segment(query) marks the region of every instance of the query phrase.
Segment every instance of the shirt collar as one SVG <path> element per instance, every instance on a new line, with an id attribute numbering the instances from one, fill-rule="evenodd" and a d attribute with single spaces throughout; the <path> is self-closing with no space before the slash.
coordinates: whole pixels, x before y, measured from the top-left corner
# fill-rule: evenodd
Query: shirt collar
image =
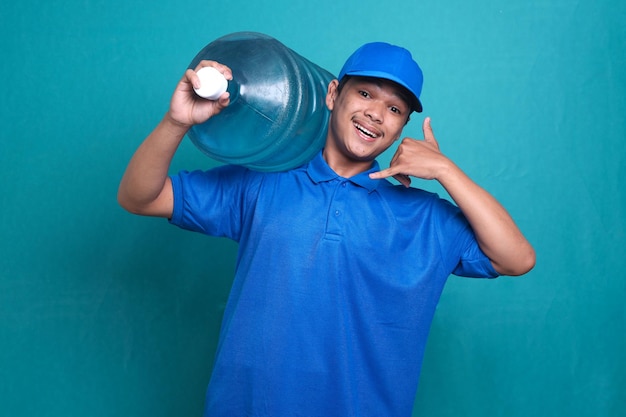
<path id="1" fill-rule="evenodd" d="M 338 179 L 345 179 L 332 170 L 323 157 L 323 149 L 310 161 L 306 167 L 307 173 L 314 183 L 326 182 Z M 347 179 L 355 184 L 360 186 L 366 189 L 370 192 L 374 191 L 377 187 L 381 180 L 370 179 L 369 174 L 380 170 L 378 162 L 374 161 L 370 169 Z"/>

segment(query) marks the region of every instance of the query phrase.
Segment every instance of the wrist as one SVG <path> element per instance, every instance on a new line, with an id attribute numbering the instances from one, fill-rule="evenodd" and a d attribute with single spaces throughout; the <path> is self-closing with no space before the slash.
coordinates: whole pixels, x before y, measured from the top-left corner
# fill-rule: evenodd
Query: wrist
<path id="1" fill-rule="evenodd" d="M 459 174 L 462 174 L 462 172 L 458 166 L 448 158 L 445 158 L 439 168 L 435 176 L 436 180 L 443 184 L 453 180 L 459 177 Z"/>
<path id="2" fill-rule="evenodd" d="M 171 111 L 168 111 L 163 118 L 161 123 L 173 134 L 177 136 L 184 136 L 191 127 L 191 125 L 183 123 L 179 121 L 172 115 Z"/>

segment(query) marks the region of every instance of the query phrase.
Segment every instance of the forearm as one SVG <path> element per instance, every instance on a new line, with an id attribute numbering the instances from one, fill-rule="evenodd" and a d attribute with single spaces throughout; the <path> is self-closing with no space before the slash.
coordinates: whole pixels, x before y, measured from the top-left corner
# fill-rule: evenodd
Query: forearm
<path id="1" fill-rule="evenodd" d="M 176 151 L 188 129 L 186 126 L 179 124 L 172 120 L 168 113 L 138 148 L 129 163 L 120 184 L 118 192 L 118 200 L 121 206 L 129 211 L 140 214 L 160 214 L 146 212 L 154 202 L 161 198 L 168 181 L 168 173 L 171 162 Z"/>
<path id="2" fill-rule="evenodd" d="M 520 275 L 529 271 L 535 265 L 535 252 L 504 207 L 492 196 L 485 190 L 472 181 L 460 168 L 450 162 L 443 175 L 438 179 L 467 218 L 475 234 L 480 247 L 489 258 L 497 271 L 504 275 Z"/>

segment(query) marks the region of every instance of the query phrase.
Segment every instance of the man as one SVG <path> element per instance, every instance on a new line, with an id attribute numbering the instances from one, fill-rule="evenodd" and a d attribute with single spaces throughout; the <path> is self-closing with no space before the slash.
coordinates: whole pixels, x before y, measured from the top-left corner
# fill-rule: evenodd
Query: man
<path id="1" fill-rule="evenodd" d="M 230 101 L 226 92 L 216 102 L 199 99 L 192 91 L 199 83 L 196 71 L 188 70 L 175 90 L 168 113 L 136 151 L 121 182 L 118 197 L 120 204 L 133 213 L 164 217 L 180 227 L 215 236 L 225 236 L 240 243 L 236 274 L 224 317 L 211 381 L 207 393 L 205 416 L 410 416 L 429 327 L 445 281 L 450 274 L 479 277 L 526 274 L 535 264 L 535 252 L 502 206 L 439 151 L 428 117 L 423 122 L 424 140 L 402 139 L 388 168 L 381 170 L 375 158 L 397 141 L 412 111 L 421 112 L 422 72 L 408 50 L 382 42 L 363 45 L 347 60 L 338 78 L 329 83 L 326 103 L 331 112 L 325 147 L 311 162 L 288 172 L 262 173 L 235 166 L 168 176 L 169 163 L 189 127 L 219 113 Z M 438 180 L 457 205 L 410 186 L 411 177 Z M 198 66 L 213 66 L 231 80 L 231 69 L 213 61 L 204 61 Z M 393 185 L 388 178 L 393 176 L 403 185 Z"/>

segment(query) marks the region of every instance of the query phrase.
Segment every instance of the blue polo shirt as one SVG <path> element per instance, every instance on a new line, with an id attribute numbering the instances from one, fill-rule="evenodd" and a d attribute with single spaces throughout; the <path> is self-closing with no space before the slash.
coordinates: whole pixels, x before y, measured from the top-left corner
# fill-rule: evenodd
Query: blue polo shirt
<path id="1" fill-rule="evenodd" d="M 470 227 L 458 208 L 435 194 L 395 185 L 386 180 L 371 180 L 367 173 L 380 170 L 376 162 L 370 171 L 348 178 L 339 177 L 318 154 L 309 164 L 284 173 L 260 173 L 236 166 L 224 166 L 208 171 L 182 172 L 172 178 L 174 193 L 174 211 L 171 222 L 185 229 L 232 239 L 239 243 L 236 273 L 224 316 L 211 380 L 207 392 L 205 417 L 255 416 L 289 417 L 410 416 L 430 324 L 447 277 L 451 274 L 476 277 L 497 277 L 497 273 L 478 246 Z"/>

